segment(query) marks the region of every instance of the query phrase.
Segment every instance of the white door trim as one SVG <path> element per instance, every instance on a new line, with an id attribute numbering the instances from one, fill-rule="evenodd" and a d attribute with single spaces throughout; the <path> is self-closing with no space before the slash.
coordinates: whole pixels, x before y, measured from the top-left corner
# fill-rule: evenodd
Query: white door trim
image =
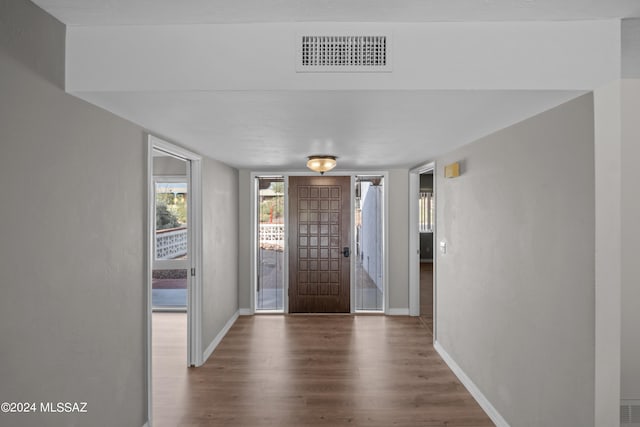
<path id="1" fill-rule="evenodd" d="M 147 388 L 147 417 L 149 426 L 153 427 L 152 370 L 152 272 L 154 258 L 154 246 L 153 242 L 155 215 L 154 183 L 153 174 L 153 150 L 159 150 L 177 158 L 188 161 L 188 171 L 190 175 L 189 198 L 189 257 L 195 276 L 189 275 L 188 298 L 188 356 L 187 365 L 201 366 L 203 362 L 202 339 L 202 288 L 201 284 L 202 260 L 202 156 L 149 134 L 147 142 L 147 217 L 146 238 L 147 242 L 146 273 L 147 304 L 146 309 L 146 336 L 147 358 L 146 364 Z"/>

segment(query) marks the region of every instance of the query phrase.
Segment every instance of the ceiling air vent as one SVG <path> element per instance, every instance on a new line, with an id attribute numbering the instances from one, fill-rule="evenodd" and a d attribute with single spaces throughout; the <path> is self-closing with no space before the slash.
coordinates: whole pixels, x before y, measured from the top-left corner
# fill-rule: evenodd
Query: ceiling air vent
<path id="1" fill-rule="evenodd" d="M 388 72 L 392 71 L 391 64 L 391 38 L 389 34 L 362 35 L 311 35 L 306 34 L 298 36 L 298 51 L 296 67 L 296 71 L 301 72 Z"/>

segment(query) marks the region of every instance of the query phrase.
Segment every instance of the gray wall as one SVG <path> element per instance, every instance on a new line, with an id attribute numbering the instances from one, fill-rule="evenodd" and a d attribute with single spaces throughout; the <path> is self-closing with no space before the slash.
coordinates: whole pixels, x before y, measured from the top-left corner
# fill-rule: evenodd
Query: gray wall
<path id="1" fill-rule="evenodd" d="M 185 161 L 169 156 L 159 157 L 154 155 L 153 160 L 153 172 L 154 176 L 185 176 L 187 172 L 186 167 L 187 165 Z"/>
<path id="2" fill-rule="evenodd" d="M 622 81 L 621 112 L 621 143 L 622 164 L 621 175 L 621 188 L 622 262 L 621 266 L 622 280 L 622 326 L 621 367 L 621 399 L 640 400 L 640 265 L 637 258 L 640 253 L 640 170 L 637 165 L 640 154 L 640 124 L 638 120 L 640 109 L 640 79 Z"/>
<path id="3" fill-rule="evenodd" d="M 214 340 L 226 323 L 238 310 L 238 248 L 239 237 L 238 206 L 238 171 L 217 161 L 205 158 L 202 171 L 203 187 L 202 195 L 203 199 L 203 326 L 202 333 L 203 351 Z"/>
<path id="4" fill-rule="evenodd" d="M 408 314 L 409 300 L 409 230 L 415 230 L 415 225 L 409 224 L 408 206 L 409 202 L 409 174 L 408 169 L 389 170 L 389 177 L 385 191 L 389 200 L 388 236 L 389 280 L 388 287 L 389 309 L 394 310 L 399 310 Z"/>
<path id="5" fill-rule="evenodd" d="M 595 241 L 597 250 L 595 260 L 595 399 L 594 411 L 596 426 L 614 425 L 620 420 L 621 326 L 621 186 L 621 149 L 620 80 L 594 91 L 595 205 Z"/>
<path id="6" fill-rule="evenodd" d="M 636 79 L 640 78 L 640 18 L 635 18 L 633 19 L 623 19 L 621 22 L 621 55 L 622 59 L 621 64 L 621 74 L 623 79 Z"/>
<path id="7" fill-rule="evenodd" d="M 60 88 L 64 61 L 64 27 L 27 1 L 0 1 L 0 200 L 0 283 L 0 401 L 87 401 L 88 414 L 0 414 L 0 426 L 142 426 L 146 419 L 145 322 L 145 143 L 142 129 L 64 93 Z"/>
<path id="8" fill-rule="evenodd" d="M 251 277 L 251 264 L 253 257 L 251 253 L 251 241 L 253 237 L 251 230 L 251 185 L 253 185 L 250 170 L 239 170 L 239 213 L 238 217 L 240 226 L 239 231 L 239 259 L 240 260 L 238 279 L 239 277 L 238 296 L 239 306 L 243 309 L 250 309 L 252 288 Z"/>
<path id="9" fill-rule="evenodd" d="M 586 95 L 475 142 L 438 159 L 437 164 L 437 237 L 448 241 L 447 253 L 438 257 L 437 282 L 437 340 L 511 426 L 594 426 L 594 252 L 594 164 L 593 97 Z M 443 166 L 454 161 L 463 162 L 462 175 L 454 179 L 443 179 Z"/>

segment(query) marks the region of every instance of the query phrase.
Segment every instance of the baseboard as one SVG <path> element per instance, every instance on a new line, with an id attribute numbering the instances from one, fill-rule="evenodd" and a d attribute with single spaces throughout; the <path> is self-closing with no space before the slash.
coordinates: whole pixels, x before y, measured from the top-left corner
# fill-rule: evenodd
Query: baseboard
<path id="1" fill-rule="evenodd" d="M 149 422 L 148 421 L 146 422 L 145 423 L 142 427 L 149 427 Z"/>
<path id="2" fill-rule="evenodd" d="M 481 407 L 487 414 L 491 420 L 495 423 L 497 427 L 510 427 L 506 421 L 479 389 L 460 367 L 439 343 L 437 340 L 434 344 L 434 348 L 449 367 Z"/>
<path id="3" fill-rule="evenodd" d="M 239 311 L 239 315 L 242 316 L 247 316 L 252 315 L 254 314 L 252 310 L 249 308 L 240 308 Z"/>
<path id="4" fill-rule="evenodd" d="M 204 364 L 227 333 L 239 316 L 239 311 L 236 311 L 232 316 L 226 323 L 222 329 L 213 340 L 207 347 L 203 354 L 203 364 Z"/>
<path id="5" fill-rule="evenodd" d="M 386 314 L 392 316 L 408 316 L 409 314 L 409 308 L 389 308 Z"/>

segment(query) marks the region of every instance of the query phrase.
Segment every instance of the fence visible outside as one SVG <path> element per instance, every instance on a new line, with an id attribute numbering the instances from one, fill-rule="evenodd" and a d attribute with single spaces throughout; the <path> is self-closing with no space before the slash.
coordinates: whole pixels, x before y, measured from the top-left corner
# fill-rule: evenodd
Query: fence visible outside
<path id="1" fill-rule="evenodd" d="M 278 249 L 284 249 L 284 241 L 285 237 L 284 228 L 284 224 L 280 223 L 272 224 L 274 223 L 260 223 L 259 226 L 259 241 L 260 247 L 266 247 Z"/>
<path id="2" fill-rule="evenodd" d="M 188 231 L 187 227 L 181 227 L 156 231 L 156 259 L 161 260 L 175 259 L 176 258 L 187 255 L 188 249 Z"/>

